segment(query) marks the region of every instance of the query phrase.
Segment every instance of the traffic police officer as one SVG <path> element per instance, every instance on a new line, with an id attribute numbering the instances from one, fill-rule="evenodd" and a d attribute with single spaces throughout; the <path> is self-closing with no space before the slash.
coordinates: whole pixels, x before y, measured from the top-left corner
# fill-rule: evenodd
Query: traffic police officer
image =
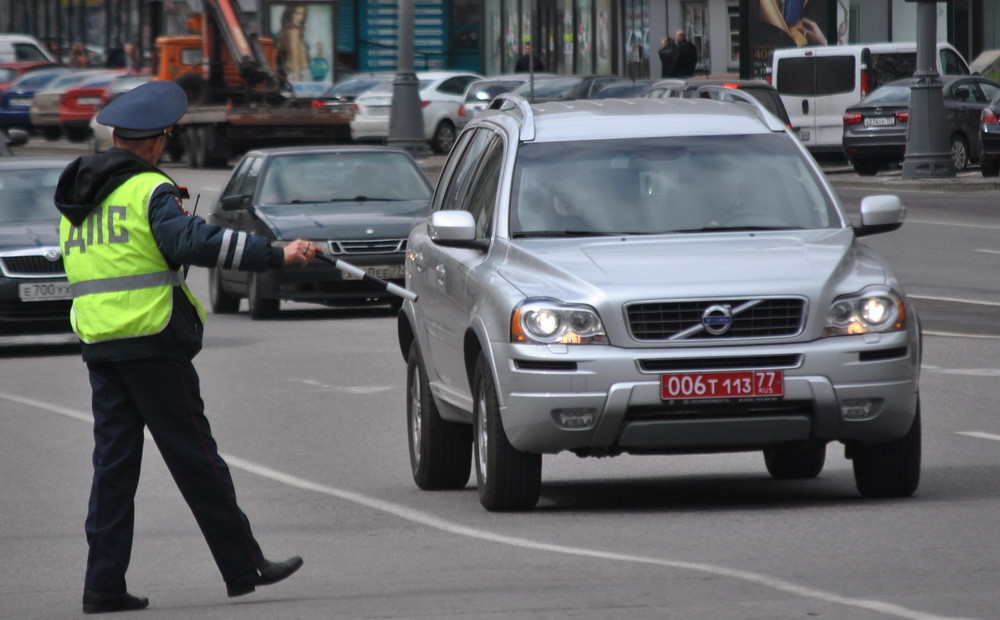
<path id="1" fill-rule="evenodd" d="M 94 421 L 93 479 L 85 528 L 89 547 L 83 599 L 85 614 L 146 608 L 149 599 L 127 593 L 125 577 L 132 549 L 135 495 L 139 479 L 144 427 L 148 428 L 186 502 L 192 510 L 232 598 L 286 578 L 303 564 L 299 556 L 280 563 L 266 560 L 236 499 L 232 478 L 212 436 L 199 391 L 199 379 L 191 360 L 201 348 L 205 311 L 183 281 L 185 264 L 259 271 L 312 260 L 321 249 L 300 238 L 279 249 L 264 238 L 214 226 L 184 211 L 178 187 L 157 166 L 171 129 L 188 108 L 184 91 L 171 81 L 150 81 L 118 97 L 99 114 L 97 121 L 114 128 L 115 149 L 74 159 L 61 174 L 54 201 L 61 213 L 60 242 L 73 297 L 71 324 L 82 342 L 82 356 L 89 370 Z"/>

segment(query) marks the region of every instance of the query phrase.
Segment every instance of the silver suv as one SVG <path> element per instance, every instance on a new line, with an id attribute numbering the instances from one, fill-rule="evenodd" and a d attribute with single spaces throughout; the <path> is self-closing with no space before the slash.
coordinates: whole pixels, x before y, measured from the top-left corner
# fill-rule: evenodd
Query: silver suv
<path id="1" fill-rule="evenodd" d="M 860 224 L 852 226 L 816 163 L 783 124 L 759 106 L 686 99 L 586 100 L 533 105 L 514 95 L 500 95 L 461 135 L 442 172 L 427 221 L 410 234 L 405 278 L 418 299 L 404 304 L 398 326 L 400 346 L 407 363 L 407 411 L 412 474 L 420 489 L 464 488 L 474 462 L 480 501 L 490 511 L 531 509 L 540 497 L 542 455 L 570 450 L 580 456 L 761 451 L 769 474 L 780 479 L 814 478 L 822 471 L 828 441 L 843 442 L 862 496 L 908 497 L 918 486 L 921 455 L 918 379 L 921 356 L 920 325 L 895 274 L 858 237 L 900 228 L 905 210 L 896 196 L 870 196 L 861 201 Z"/>

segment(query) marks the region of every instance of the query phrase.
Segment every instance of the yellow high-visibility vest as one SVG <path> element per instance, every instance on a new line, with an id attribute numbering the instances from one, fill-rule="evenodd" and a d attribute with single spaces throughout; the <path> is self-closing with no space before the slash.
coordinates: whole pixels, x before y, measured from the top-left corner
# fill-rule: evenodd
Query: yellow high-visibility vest
<path id="1" fill-rule="evenodd" d="M 165 328 L 172 314 L 172 288 L 180 285 L 204 322 L 207 316 L 200 303 L 185 285 L 182 270 L 171 270 L 156 244 L 148 218 L 148 204 L 153 191 L 162 184 L 171 182 L 164 174 L 145 172 L 134 176 L 117 188 L 76 227 L 63 217 L 60 223 L 60 242 L 65 270 L 70 283 L 73 300 L 70 319 L 73 330 L 86 344 L 157 334 Z"/>

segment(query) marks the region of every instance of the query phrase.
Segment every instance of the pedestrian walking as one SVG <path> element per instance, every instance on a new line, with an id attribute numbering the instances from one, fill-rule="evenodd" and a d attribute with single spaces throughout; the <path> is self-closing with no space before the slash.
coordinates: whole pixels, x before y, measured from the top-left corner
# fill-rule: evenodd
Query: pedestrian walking
<path id="1" fill-rule="evenodd" d="M 184 283 L 184 266 L 191 264 L 259 271 L 312 260 L 321 249 L 300 238 L 279 249 L 261 237 L 217 227 L 185 212 L 177 185 L 155 165 L 162 156 L 170 129 L 187 110 L 187 97 L 173 81 L 152 81 L 116 98 L 97 116 L 100 123 L 113 127 L 114 149 L 74 159 L 61 174 L 54 201 L 61 214 L 60 243 L 73 297 L 71 324 L 80 339 L 92 389 L 94 425 L 93 478 L 85 529 L 89 547 L 83 593 L 83 613 L 99 613 L 146 608 L 149 599 L 127 593 L 125 576 L 132 548 L 136 494 L 143 450 L 143 429 L 147 427 L 185 500 L 192 511 L 225 582 L 229 597 L 244 595 L 288 577 L 304 563 L 299 556 L 278 563 L 266 560 L 236 499 L 232 477 L 212 435 L 200 395 L 199 378 L 191 359 L 201 350 L 205 310 Z"/>

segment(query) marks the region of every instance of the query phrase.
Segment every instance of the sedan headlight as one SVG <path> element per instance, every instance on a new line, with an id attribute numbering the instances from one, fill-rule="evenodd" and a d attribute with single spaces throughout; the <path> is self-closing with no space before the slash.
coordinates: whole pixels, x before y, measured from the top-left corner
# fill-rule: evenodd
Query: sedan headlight
<path id="1" fill-rule="evenodd" d="M 559 343 L 566 344 L 607 344 L 607 338 L 600 318 L 595 310 L 589 306 L 562 304 L 554 300 L 546 299 L 536 299 L 523 302 L 513 310 L 511 321 L 511 341 L 520 343 L 547 344 Z"/>
<path id="2" fill-rule="evenodd" d="M 904 303 L 900 296 L 890 289 L 869 289 L 858 294 L 839 298 L 834 302 L 827 316 L 823 336 L 855 335 L 873 332 L 884 332 L 901 331 L 906 329 L 906 313 Z"/>

